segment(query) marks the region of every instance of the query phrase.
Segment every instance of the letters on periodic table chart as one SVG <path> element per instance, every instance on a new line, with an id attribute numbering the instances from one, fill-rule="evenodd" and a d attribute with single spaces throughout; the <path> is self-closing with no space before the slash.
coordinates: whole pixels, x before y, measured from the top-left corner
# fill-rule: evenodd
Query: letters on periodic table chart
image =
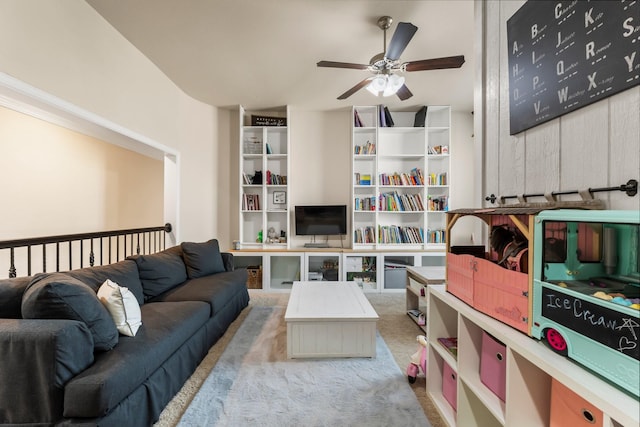
<path id="1" fill-rule="evenodd" d="M 510 110 L 510 131 L 512 135 L 545 122 L 634 86 L 640 84 L 640 1 L 535 1 L 529 0 L 507 21 Z"/>

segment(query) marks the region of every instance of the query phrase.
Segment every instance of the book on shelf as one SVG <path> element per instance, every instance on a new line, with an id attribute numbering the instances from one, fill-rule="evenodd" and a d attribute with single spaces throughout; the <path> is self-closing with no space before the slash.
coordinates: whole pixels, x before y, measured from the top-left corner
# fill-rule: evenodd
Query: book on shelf
<path id="1" fill-rule="evenodd" d="M 446 234 L 445 230 L 429 230 L 428 228 L 427 233 L 427 243 L 431 243 L 438 244 L 446 243 Z"/>
<path id="2" fill-rule="evenodd" d="M 376 203 L 376 198 L 373 196 L 369 197 L 363 197 L 365 198 L 356 197 L 354 200 L 354 210 L 359 211 L 375 211 Z"/>
<path id="3" fill-rule="evenodd" d="M 427 110 L 427 106 L 423 106 L 415 113 L 414 122 L 414 127 L 425 127 L 426 118 Z"/>
<path id="4" fill-rule="evenodd" d="M 423 229 L 420 227 L 391 225 L 380 225 L 378 229 L 378 242 L 384 244 L 412 244 L 423 243 Z"/>
<path id="5" fill-rule="evenodd" d="M 272 149 L 269 143 L 266 143 L 266 154 L 273 154 Z"/>
<path id="6" fill-rule="evenodd" d="M 449 149 L 448 146 L 444 145 L 437 145 L 435 146 L 428 146 L 428 154 L 431 155 L 444 155 L 449 153 Z"/>
<path id="7" fill-rule="evenodd" d="M 266 181 L 267 185 L 287 185 L 287 177 L 285 176 L 273 173 L 269 170 L 267 170 L 266 173 Z"/>
<path id="8" fill-rule="evenodd" d="M 443 185 L 447 185 L 447 174 L 448 173 L 444 172 L 439 174 L 433 173 L 429 174 L 428 183 L 428 185 L 435 186 Z"/>
<path id="9" fill-rule="evenodd" d="M 354 178 L 355 176 L 355 181 L 356 185 L 371 185 L 371 175 L 369 174 L 365 174 L 355 173 Z"/>
<path id="10" fill-rule="evenodd" d="M 387 127 L 386 118 L 384 112 L 384 107 L 381 103 L 378 107 L 378 115 L 379 127 Z"/>
<path id="11" fill-rule="evenodd" d="M 384 107 L 384 111 L 385 119 L 387 126 L 388 127 L 392 127 L 394 126 L 394 122 L 390 112 L 388 108 L 385 105 Z"/>
<path id="12" fill-rule="evenodd" d="M 424 210 L 420 194 L 400 194 L 394 190 L 393 192 L 381 193 L 379 197 L 379 210 L 384 211 L 420 211 Z"/>
<path id="13" fill-rule="evenodd" d="M 357 110 L 358 109 L 354 109 L 354 127 L 363 127 L 363 123 L 361 119 Z"/>
<path id="14" fill-rule="evenodd" d="M 354 148 L 354 154 L 359 155 L 371 155 L 376 153 L 376 146 L 369 141 L 367 141 L 365 145 L 359 146 L 361 145 L 356 145 Z"/>
<path id="15" fill-rule="evenodd" d="M 437 338 L 438 342 L 446 349 L 455 357 L 457 358 L 457 348 L 458 346 L 457 341 L 457 337 L 441 337 Z"/>
<path id="16" fill-rule="evenodd" d="M 243 181 L 245 185 L 251 185 L 253 181 L 253 176 L 248 174 L 245 172 L 243 172 Z"/>
<path id="17" fill-rule="evenodd" d="M 448 211 L 448 196 L 436 196 L 428 195 L 428 211 Z"/>
<path id="18" fill-rule="evenodd" d="M 354 228 L 354 243 L 359 244 L 375 244 L 375 231 L 374 227 L 368 226 L 366 227 Z"/>
<path id="19" fill-rule="evenodd" d="M 260 210 L 260 206 L 259 195 L 257 194 L 245 194 L 247 193 L 243 194 L 242 209 L 252 211 L 256 210 Z"/>
<path id="20" fill-rule="evenodd" d="M 414 168 L 409 172 L 400 174 L 396 172 L 392 174 L 382 173 L 379 174 L 379 179 L 380 185 L 387 186 L 419 186 L 424 185 L 424 179 L 421 170 L 418 168 Z"/>

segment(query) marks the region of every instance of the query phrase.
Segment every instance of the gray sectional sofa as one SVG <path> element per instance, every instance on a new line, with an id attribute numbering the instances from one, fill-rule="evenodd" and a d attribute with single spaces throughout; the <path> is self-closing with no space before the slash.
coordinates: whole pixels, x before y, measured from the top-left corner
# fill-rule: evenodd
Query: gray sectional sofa
<path id="1" fill-rule="evenodd" d="M 29 277 L 0 280 L 0 425 L 35 425 L 148 426 L 157 421 L 159 414 L 192 373 L 213 345 L 249 303 L 246 269 L 234 270 L 231 253 L 220 253 L 217 240 L 202 243 L 185 243 L 154 254 L 133 256 L 111 265 L 91 267 L 60 273 L 44 273 Z M 130 291 L 137 301 L 142 322 L 134 336 L 118 334 L 115 320 L 96 294 L 107 278 Z"/>

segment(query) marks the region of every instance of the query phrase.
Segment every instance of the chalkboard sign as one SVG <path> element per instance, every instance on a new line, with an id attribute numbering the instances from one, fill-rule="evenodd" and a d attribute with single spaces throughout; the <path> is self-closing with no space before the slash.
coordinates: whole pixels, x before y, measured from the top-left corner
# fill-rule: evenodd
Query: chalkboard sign
<path id="1" fill-rule="evenodd" d="M 542 286 L 542 316 L 596 341 L 606 346 L 637 360 L 640 360 L 640 347 L 639 343 L 640 327 L 640 317 L 626 314 L 590 302 L 585 299 L 575 297 L 562 292 L 557 289 L 553 289 Z"/>
<path id="2" fill-rule="evenodd" d="M 640 1 L 561 1 L 529 0 L 507 21 L 509 80 L 510 134 L 514 134 L 535 126 L 634 86 L 640 84 Z"/>

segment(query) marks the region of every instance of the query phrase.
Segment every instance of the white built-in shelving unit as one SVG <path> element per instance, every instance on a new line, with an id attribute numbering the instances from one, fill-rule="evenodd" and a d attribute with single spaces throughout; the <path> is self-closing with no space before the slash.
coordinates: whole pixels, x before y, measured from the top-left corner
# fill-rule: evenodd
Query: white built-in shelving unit
<path id="1" fill-rule="evenodd" d="M 246 249 L 287 248 L 290 236 L 289 193 L 290 181 L 288 175 L 290 169 L 289 164 L 290 142 L 288 122 L 289 112 L 287 106 L 265 110 L 246 110 L 241 105 L 239 109 L 240 123 L 239 139 L 240 147 L 240 177 L 239 212 L 240 210 L 239 233 L 241 247 Z M 272 119 L 264 120 L 257 125 L 252 123 L 252 116 Z M 262 175 L 261 182 L 254 182 L 253 178 L 258 170 Z M 275 239 L 270 238 L 269 229 L 275 230 Z M 266 121 L 270 125 L 263 125 Z"/>
<path id="2" fill-rule="evenodd" d="M 357 106 L 353 108 L 352 143 L 352 244 L 354 249 L 377 249 L 415 250 L 434 249 L 445 250 L 445 211 L 449 208 L 448 203 L 450 191 L 450 156 L 451 140 L 450 131 L 451 115 L 449 106 L 428 106 L 423 126 L 413 126 L 419 107 L 412 111 L 390 111 L 394 123 L 392 127 L 384 125 L 380 113 L 380 106 Z"/>

